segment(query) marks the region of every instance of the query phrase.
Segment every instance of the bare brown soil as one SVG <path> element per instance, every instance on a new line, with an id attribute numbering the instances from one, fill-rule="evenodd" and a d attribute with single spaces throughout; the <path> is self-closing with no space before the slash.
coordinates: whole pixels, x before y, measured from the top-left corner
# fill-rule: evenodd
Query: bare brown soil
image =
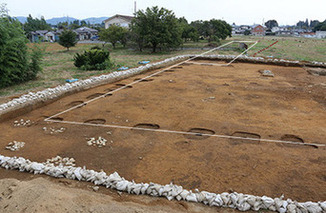
<path id="1" fill-rule="evenodd" d="M 19 117 L 0 123 L 0 142 L 1 154 L 8 156 L 21 156 L 35 161 L 42 162 L 57 155 L 76 158 L 77 166 L 86 166 L 91 169 L 98 170 L 102 169 L 108 173 L 116 171 L 126 179 L 138 182 L 153 182 L 164 184 L 172 182 L 188 189 L 198 189 L 218 193 L 229 191 L 274 197 L 284 196 L 301 201 L 313 201 L 326 200 L 326 159 L 326 147 L 301 146 L 201 136 L 201 134 L 218 134 L 261 139 L 288 140 L 303 143 L 315 143 L 326 144 L 326 105 L 325 76 L 314 76 L 309 74 L 302 68 L 235 63 L 230 67 L 224 67 L 193 65 L 187 65 L 165 72 L 108 96 L 59 116 L 58 120 L 158 129 L 196 132 L 198 135 L 189 135 L 77 125 L 43 122 L 45 118 L 107 92 L 124 84 L 128 84 L 149 74 L 144 74 L 112 84 L 106 85 L 68 96 L 46 106 Z M 100 148 L 86 146 L 87 137 L 105 137 L 109 142 L 108 146 Z M 26 146 L 17 152 L 11 152 L 3 148 L 13 140 L 26 142 Z M 35 123 L 29 127 L 13 127 L 14 121 L 22 118 L 31 120 Z M 43 132 L 42 127 L 64 127 L 68 129 L 63 133 L 51 134 Z M 27 175 L 21 175 L 0 169 L 0 178 L 14 177 L 25 180 Z M 262 77 L 258 70 L 270 69 L 276 76 L 272 78 Z"/>
<path id="2" fill-rule="evenodd" d="M 130 195 L 126 193 L 117 193 L 117 191 L 112 191 L 105 188 L 101 187 L 95 192 L 91 185 L 71 180 L 56 180 L 48 178 L 41 178 L 40 177 L 27 181 L 19 181 L 15 179 L 0 179 L 0 209 L 2 213 L 23 212 L 54 212 L 87 212 L 106 213 L 110 212 L 119 213 L 149 213 L 156 212 L 165 213 L 188 212 L 218 212 L 223 213 L 238 212 L 240 211 L 222 208 L 213 208 L 206 206 L 193 203 L 172 201 L 172 202 L 165 199 L 148 197 L 149 196 L 140 196 Z"/>

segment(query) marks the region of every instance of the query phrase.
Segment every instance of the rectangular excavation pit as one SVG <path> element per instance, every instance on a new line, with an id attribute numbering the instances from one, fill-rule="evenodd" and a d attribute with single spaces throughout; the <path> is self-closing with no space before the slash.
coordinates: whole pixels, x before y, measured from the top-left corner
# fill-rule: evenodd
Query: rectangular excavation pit
<path id="1" fill-rule="evenodd" d="M 325 144 L 326 134 L 322 127 L 326 119 L 325 107 L 319 102 L 310 100 L 326 95 L 320 84 L 323 80 L 319 77 L 309 75 L 304 69 L 297 67 L 285 67 L 261 64 L 235 63 L 232 67 L 204 66 L 197 64 L 190 64 L 169 74 L 161 73 L 151 81 L 134 83 L 134 79 L 143 79 L 146 75 L 135 76 L 118 83 L 121 87 L 132 83 L 132 88 L 120 90 L 108 98 L 103 97 L 108 88 L 116 88 L 117 83 L 109 84 L 71 95 L 23 115 L 0 123 L 1 148 L 13 140 L 26 142 L 25 146 L 16 153 L 5 149 L 0 153 L 9 156 L 20 156 L 41 162 L 58 155 L 75 158 L 77 166 L 85 166 L 97 170 L 103 169 L 109 173 L 116 171 L 126 178 L 142 182 L 154 182 L 166 184 L 172 181 L 189 189 L 224 192 L 231 189 L 238 192 L 276 197 L 284 194 L 292 199 L 303 201 L 311 200 L 316 201 L 325 199 L 325 192 L 319 190 L 326 187 L 326 183 L 321 173 L 326 169 L 324 158 L 325 148 L 312 149 L 304 146 L 298 149 L 287 146 L 278 146 L 262 139 L 276 141 L 281 140 L 283 135 L 298 135 L 306 142 L 311 142 Z M 258 133 L 261 137 L 258 144 L 254 141 L 231 143 L 230 137 L 236 132 Z M 86 146 L 87 138 L 101 136 L 109 141 L 107 146 L 101 148 Z M 20 118 L 29 119 L 35 122 L 33 126 L 17 128 L 13 126 L 15 120 Z M 42 127 L 51 127 L 58 128 L 65 127 L 66 131 L 53 135 L 44 133 Z M 206 136 L 199 140 L 184 136 L 190 129 L 211 130 L 203 133 L 194 131 L 195 137 Z M 274 78 L 262 78 L 258 70 L 267 69 L 276 74 Z M 313 91 L 303 86 L 303 82 L 316 85 Z M 52 122 L 45 122 L 43 116 L 50 116 L 56 119 Z M 132 130 L 137 125 L 149 131 Z M 6 176 L 6 171 L 1 170 L 0 178 Z M 87 99 L 94 94 L 101 94 L 94 96 L 97 100 Z M 206 60 L 196 60 L 202 63 L 213 63 Z M 75 108 L 66 112 L 71 106 Z M 85 103 L 82 107 L 75 107 Z"/>

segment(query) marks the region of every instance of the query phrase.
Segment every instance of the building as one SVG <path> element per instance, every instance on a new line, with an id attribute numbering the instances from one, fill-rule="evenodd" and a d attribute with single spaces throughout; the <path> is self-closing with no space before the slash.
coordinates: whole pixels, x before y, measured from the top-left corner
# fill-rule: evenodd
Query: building
<path id="1" fill-rule="evenodd" d="M 85 40 L 89 40 L 95 37 L 97 37 L 98 33 L 98 30 L 89 28 L 87 27 L 81 27 L 73 31 L 77 34 L 77 39 L 80 41 Z"/>
<path id="2" fill-rule="evenodd" d="M 46 34 L 50 31 L 46 30 L 36 30 L 38 31 L 31 32 L 29 37 L 31 42 L 38 42 L 45 41 L 45 34 Z"/>
<path id="3" fill-rule="evenodd" d="M 316 31 L 316 38 L 323 39 L 324 38 L 325 40 L 326 36 L 326 31 Z"/>
<path id="4" fill-rule="evenodd" d="M 40 30 L 32 32 L 31 31 L 29 38 L 31 42 L 55 42 L 59 41 L 59 37 L 63 30 L 52 31 L 46 30 Z M 89 28 L 87 27 L 81 27 L 73 31 L 77 34 L 77 40 L 81 41 L 84 40 L 90 40 L 96 38 L 98 38 L 98 30 Z"/>
<path id="5" fill-rule="evenodd" d="M 119 15 L 118 14 L 105 20 L 104 21 L 105 25 L 105 29 L 109 28 L 109 26 L 114 25 L 120 26 L 122 27 L 129 28 L 129 24 L 130 26 L 132 19 L 135 17 L 131 16 Z"/>
<path id="6" fill-rule="evenodd" d="M 300 34 L 301 37 L 310 38 L 316 38 L 316 33 L 312 32 L 305 32 Z"/>
<path id="7" fill-rule="evenodd" d="M 232 25 L 232 35 L 244 35 L 246 31 L 251 31 L 251 27 L 247 25 L 235 26 L 237 25 Z"/>
<path id="8" fill-rule="evenodd" d="M 262 36 L 266 35 L 266 31 L 264 27 L 261 25 L 254 25 L 253 27 L 252 25 L 251 34 L 257 36 Z"/>
<path id="9" fill-rule="evenodd" d="M 58 37 L 56 32 L 50 31 L 44 34 L 44 40 L 50 42 L 54 42 L 58 40 Z"/>

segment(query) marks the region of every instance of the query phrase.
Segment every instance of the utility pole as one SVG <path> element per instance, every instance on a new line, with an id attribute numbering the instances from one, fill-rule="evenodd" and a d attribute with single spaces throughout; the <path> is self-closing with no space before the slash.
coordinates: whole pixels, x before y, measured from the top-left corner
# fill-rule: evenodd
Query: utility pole
<path id="1" fill-rule="evenodd" d="M 137 3 L 138 2 L 134 1 L 134 13 L 138 12 L 137 11 Z"/>

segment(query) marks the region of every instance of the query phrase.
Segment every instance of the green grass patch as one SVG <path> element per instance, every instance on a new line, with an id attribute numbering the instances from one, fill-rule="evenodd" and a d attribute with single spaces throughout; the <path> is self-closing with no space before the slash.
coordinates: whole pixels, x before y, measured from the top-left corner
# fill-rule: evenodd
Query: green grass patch
<path id="1" fill-rule="evenodd" d="M 90 47 L 98 46 L 102 47 L 102 44 L 79 44 L 68 51 L 56 43 L 44 43 L 38 44 L 46 50 L 42 64 L 43 71 L 38 74 L 38 79 L 36 80 L 2 89 L 0 91 L 0 98 L 19 93 L 23 93 L 34 90 L 41 90 L 49 87 L 53 87 L 59 84 L 64 84 L 66 79 L 70 79 L 74 78 L 81 79 L 85 79 L 89 77 L 111 72 L 116 71 L 118 67 L 125 66 L 132 68 L 140 66 L 138 62 L 144 60 L 155 62 L 179 55 L 188 54 L 198 54 L 207 51 L 208 43 L 205 39 L 198 42 L 188 42 L 176 50 L 153 53 L 149 49 L 142 52 L 118 46 L 114 50 L 110 44 L 106 44 L 105 47 L 110 50 L 110 57 L 116 66 L 110 69 L 99 71 L 78 70 L 73 64 L 73 58 L 76 53 L 81 53 L 85 50 L 92 48 Z M 288 37 L 263 37 L 265 38 L 250 36 L 236 36 L 220 42 L 224 44 L 233 40 L 243 40 L 260 41 L 257 45 L 248 51 L 248 55 L 251 56 L 260 50 L 268 46 L 274 42 L 279 41 L 276 45 L 256 55 L 258 56 L 280 58 L 292 60 L 296 60 L 317 61 L 326 62 L 326 40 Z M 236 43 L 226 48 L 210 53 L 213 54 L 237 55 L 243 51 L 238 48 L 240 44 Z M 28 45 L 33 47 L 33 44 Z M 247 45 L 250 46 L 249 42 Z"/>

